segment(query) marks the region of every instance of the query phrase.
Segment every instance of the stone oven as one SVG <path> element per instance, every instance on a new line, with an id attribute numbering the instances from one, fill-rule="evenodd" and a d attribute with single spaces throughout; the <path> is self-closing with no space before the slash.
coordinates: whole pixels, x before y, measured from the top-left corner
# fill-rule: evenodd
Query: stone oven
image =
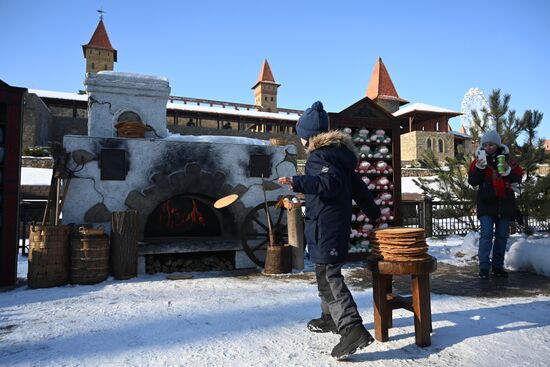
<path id="1" fill-rule="evenodd" d="M 150 254 L 221 251 L 234 251 L 236 268 L 252 265 L 241 250 L 239 238 L 239 225 L 250 209 L 263 202 L 262 179 L 273 180 L 279 176 L 296 174 L 296 149 L 293 145 L 283 146 L 270 146 L 267 141 L 229 137 L 198 137 L 171 135 L 166 128 L 166 104 L 170 88 L 166 79 L 126 73 L 101 72 L 96 74 L 88 74 L 85 82 L 89 99 L 88 136 L 65 136 L 63 145 L 69 156 L 68 168 L 73 172 L 62 213 L 64 223 L 87 223 L 97 226 L 102 225 L 109 232 L 112 212 L 133 209 L 139 211 L 141 230 L 140 255 Z M 116 126 L 120 117 L 130 115 L 147 126 L 145 138 L 125 138 L 117 136 Z M 240 200 L 228 207 L 218 210 L 212 205 L 216 200 L 231 193 L 239 194 Z M 274 200 L 288 192 L 285 188 L 267 192 L 268 200 Z"/>

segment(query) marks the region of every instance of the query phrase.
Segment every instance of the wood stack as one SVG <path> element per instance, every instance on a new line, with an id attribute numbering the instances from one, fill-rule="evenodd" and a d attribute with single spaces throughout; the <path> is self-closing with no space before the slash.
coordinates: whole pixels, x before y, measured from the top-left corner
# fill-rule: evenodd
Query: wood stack
<path id="1" fill-rule="evenodd" d="M 388 261 L 420 261 L 429 259 L 430 257 L 427 252 L 428 246 L 425 240 L 425 230 L 420 228 L 392 227 L 391 228 L 377 229 L 371 232 L 372 254 L 380 259 Z"/>
<path id="2" fill-rule="evenodd" d="M 180 272 L 220 271 L 234 270 L 234 266 L 230 260 L 220 256 L 191 257 L 177 256 L 177 254 L 172 255 L 158 256 L 150 255 L 146 256 L 146 273 L 151 274 L 161 272 L 165 273 Z"/>

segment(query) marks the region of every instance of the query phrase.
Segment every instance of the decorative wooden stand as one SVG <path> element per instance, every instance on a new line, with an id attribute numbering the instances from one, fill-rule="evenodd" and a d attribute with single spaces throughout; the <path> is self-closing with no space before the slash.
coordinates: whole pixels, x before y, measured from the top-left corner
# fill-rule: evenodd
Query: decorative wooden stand
<path id="1" fill-rule="evenodd" d="M 429 274 L 437 269 L 436 259 L 430 256 L 428 260 L 416 261 L 384 261 L 371 256 L 367 260 L 367 268 L 372 271 L 373 283 L 375 337 L 377 341 L 385 342 L 389 340 L 388 329 L 392 327 L 392 310 L 402 308 L 406 309 L 414 313 L 415 335 L 415 341 L 418 346 L 425 347 L 431 344 L 431 334 L 432 329 L 431 320 L 430 287 Z M 412 297 L 403 297 L 392 293 L 392 279 L 393 275 L 410 275 L 412 282 Z"/>

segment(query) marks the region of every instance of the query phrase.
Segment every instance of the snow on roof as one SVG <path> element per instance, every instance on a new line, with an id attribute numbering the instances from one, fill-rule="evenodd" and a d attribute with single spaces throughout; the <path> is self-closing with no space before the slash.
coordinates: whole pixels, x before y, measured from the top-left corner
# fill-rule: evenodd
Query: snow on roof
<path id="1" fill-rule="evenodd" d="M 227 144 L 234 144 L 257 145 L 270 145 L 269 140 L 264 140 L 252 138 L 232 136 L 210 135 L 205 135 L 197 136 L 187 135 L 173 134 L 169 133 L 165 140 L 186 142 L 205 142 Z"/>
<path id="2" fill-rule="evenodd" d="M 282 114 L 269 112 L 265 112 L 245 110 L 238 110 L 232 107 L 223 108 L 221 107 L 215 107 L 178 103 L 172 102 L 168 102 L 167 107 L 169 109 L 176 109 L 184 111 L 202 112 L 209 113 L 214 113 L 230 115 L 241 116 L 246 116 L 259 118 L 274 119 L 293 121 L 297 121 L 300 117 L 296 114 Z"/>
<path id="3" fill-rule="evenodd" d="M 466 138 L 471 139 L 471 136 L 467 134 L 459 132 L 460 131 L 449 130 L 451 131 L 447 131 L 450 133 L 454 135 Z"/>
<path id="4" fill-rule="evenodd" d="M 51 91 L 35 89 L 28 89 L 28 93 L 32 93 L 42 98 L 50 98 L 70 100 L 87 101 L 88 99 L 87 94 L 83 94 L 66 92 Z"/>
<path id="5" fill-rule="evenodd" d="M 169 81 L 167 77 L 161 76 L 152 75 L 136 73 L 125 72 L 121 72 L 108 70 L 103 70 L 105 71 L 100 71 L 96 74 L 100 75 L 104 75 L 116 77 L 127 78 L 136 78 L 152 80 L 167 82 L 168 83 Z"/>
<path id="6" fill-rule="evenodd" d="M 233 107 L 221 108 L 223 107 L 214 107 L 190 104 L 186 104 L 173 102 L 167 102 L 167 109 L 198 112 L 211 113 L 239 116 L 244 116 L 267 119 L 274 119 L 292 121 L 296 121 L 299 119 L 299 115 L 295 114 L 290 114 L 242 110 L 238 110 Z M 75 93 L 51 91 L 35 89 L 28 89 L 29 93 L 33 93 L 42 98 L 50 98 L 70 100 L 87 101 L 88 99 L 88 95 Z"/>
<path id="7" fill-rule="evenodd" d="M 401 116 L 414 111 L 432 112 L 459 115 L 462 113 L 455 111 L 435 106 L 422 103 L 414 103 L 402 108 L 394 113 L 392 114 L 396 117 Z"/>

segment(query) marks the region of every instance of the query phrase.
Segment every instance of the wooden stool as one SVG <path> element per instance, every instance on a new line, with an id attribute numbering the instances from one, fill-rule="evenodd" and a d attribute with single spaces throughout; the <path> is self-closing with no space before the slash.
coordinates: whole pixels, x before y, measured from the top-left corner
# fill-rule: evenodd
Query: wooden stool
<path id="1" fill-rule="evenodd" d="M 392 327 L 392 310 L 402 308 L 406 309 L 414 313 L 415 335 L 415 343 L 423 348 L 431 344 L 431 338 L 430 334 L 432 330 L 431 321 L 430 288 L 429 274 L 437 269 L 436 259 L 430 256 L 430 259 L 419 261 L 389 261 L 381 260 L 371 256 L 367 260 L 367 268 L 372 271 L 373 283 L 375 337 L 377 341 L 385 342 L 389 340 L 388 329 Z M 412 297 L 403 297 L 392 293 L 392 275 L 410 275 L 412 282 Z"/>

